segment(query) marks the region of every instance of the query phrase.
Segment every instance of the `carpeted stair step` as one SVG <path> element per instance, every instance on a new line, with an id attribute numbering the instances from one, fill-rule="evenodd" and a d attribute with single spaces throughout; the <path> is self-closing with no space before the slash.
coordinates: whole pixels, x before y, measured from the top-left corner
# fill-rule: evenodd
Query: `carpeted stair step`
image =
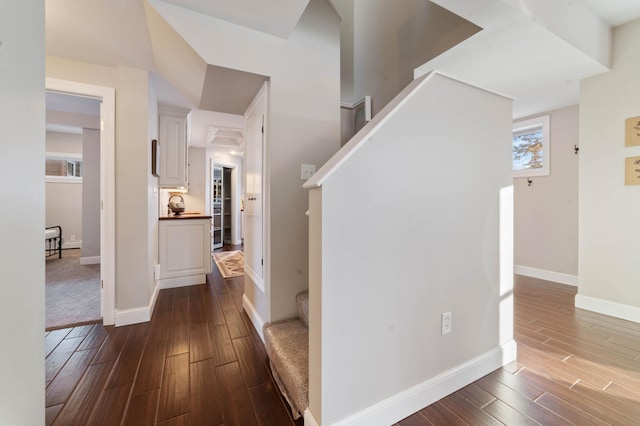
<path id="1" fill-rule="evenodd" d="M 263 328 L 266 349 L 270 362 L 271 370 L 281 392 L 291 407 L 294 419 L 298 418 L 308 406 L 308 340 L 308 293 L 304 292 L 297 295 L 296 300 L 299 312 L 299 317 L 265 324 Z"/>
<path id="2" fill-rule="evenodd" d="M 299 293 L 296 297 L 299 318 L 308 329 L 309 305 L 309 299 L 308 290 L 303 292 Z"/>

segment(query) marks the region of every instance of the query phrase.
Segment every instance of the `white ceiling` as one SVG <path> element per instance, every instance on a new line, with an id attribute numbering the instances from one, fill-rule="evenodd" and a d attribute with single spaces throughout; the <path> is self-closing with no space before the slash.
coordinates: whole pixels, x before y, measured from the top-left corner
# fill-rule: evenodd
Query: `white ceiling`
<path id="1" fill-rule="evenodd" d="M 165 0 L 169 2 L 187 8 L 233 23 L 283 38 L 288 38 L 308 5 L 309 0 L 217 0 L 213 1 L 201 0 Z"/>
<path id="2" fill-rule="evenodd" d="M 633 0 L 633 4 L 626 0 L 574 0 L 567 2 L 544 2 L 532 0 L 432 0 L 438 4 L 480 26 L 483 30 L 448 51 L 417 68 L 416 77 L 435 69 L 448 73 L 456 77 L 514 98 L 514 119 L 579 103 L 579 85 L 581 79 L 607 71 L 610 65 L 609 22 L 620 24 L 640 18 L 640 0 Z"/>
<path id="3" fill-rule="evenodd" d="M 550 107 L 566 105 L 578 102 L 579 79 L 606 69 L 587 55 L 581 54 L 553 35 L 545 34 L 540 27 L 521 26 L 502 22 L 505 28 L 483 26 L 479 19 L 456 12 L 456 8 L 475 8 L 477 18 L 496 5 L 525 9 L 529 6 L 543 4 L 586 5 L 610 26 L 616 26 L 640 18 L 640 0 L 580 0 L 545 2 L 538 0 L 435 0 L 435 2 L 486 29 L 434 60 L 433 65 L 459 77 L 482 84 L 478 77 L 486 79 L 486 86 L 518 98 L 516 104 L 520 115 L 538 112 Z M 224 86 L 215 87 L 215 78 L 203 78 L 201 92 L 192 87 L 189 96 L 183 96 L 166 71 L 166 58 L 155 57 L 153 48 L 155 32 L 150 30 L 148 16 L 152 7 L 144 0 L 46 0 L 46 45 L 48 54 L 111 67 L 120 65 L 150 70 L 160 100 L 165 103 L 204 108 L 222 108 L 226 105 L 234 105 L 233 112 L 241 110 L 230 91 L 224 91 Z M 286 38 L 296 24 L 310 0 L 163 0 L 200 11 L 268 34 Z M 244 82 L 247 73 L 235 73 L 229 69 L 228 81 Z M 207 77 L 215 74 L 209 65 L 205 64 Z M 574 25 L 571 19 L 564 24 L 569 28 Z M 257 83 L 266 77 L 257 75 Z M 156 51 L 162 43 L 156 41 Z"/>
<path id="4" fill-rule="evenodd" d="M 584 0 L 585 3 L 598 15 L 608 23 L 612 28 L 632 21 L 636 19 L 640 18 L 640 0 Z"/>

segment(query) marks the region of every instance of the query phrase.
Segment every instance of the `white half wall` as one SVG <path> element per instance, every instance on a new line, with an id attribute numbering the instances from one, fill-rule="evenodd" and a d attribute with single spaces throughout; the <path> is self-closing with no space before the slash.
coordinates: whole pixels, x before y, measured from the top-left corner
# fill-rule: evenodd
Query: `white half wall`
<path id="1" fill-rule="evenodd" d="M 45 220 L 44 160 L 45 156 L 45 76 L 44 65 L 45 43 L 45 3 L 39 0 L 26 0 L 17 2 L 3 2 L 0 8 L 0 94 L 0 136 L 3 152 L 0 158 L 0 175 L 5 183 L 0 191 L 3 201 L 13 203 L 20 208 L 3 210 L 3 238 L 9 243 L 0 245 L 0 257 L 2 264 L 2 296 L 0 300 L 0 335 L 5 343 L 0 351 L 0 425 L 45 425 L 45 388 L 44 341 L 45 320 L 44 293 L 45 272 L 43 248 L 43 231 Z"/>
<path id="2" fill-rule="evenodd" d="M 511 168 L 512 100 L 438 74 L 413 81 L 304 185 L 312 189 L 310 196 L 310 412 L 322 425 L 347 424 L 389 425 L 516 358 L 513 337 L 513 199 Z M 452 333 L 441 335 L 441 314 L 452 313 Z M 420 391 L 409 396 L 405 392 L 420 384 Z M 377 416 L 369 416 L 370 410 L 380 410 Z"/>
<path id="3" fill-rule="evenodd" d="M 625 147 L 625 122 L 627 118 L 640 116 L 640 87 L 637 83 L 640 72 L 640 56 L 637 48 L 640 37 L 640 19 L 613 29 L 613 65 L 611 71 L 582 80 L 580 102 L 579 209 L 579 287 L 575 306 L 637 321 L 640 317 L 640 269 L 637 264 L 640 251 L 640 227 L 637 222 L 640 209 L 640 185 L 625 186 L 625 157 L 640 157 L 640 146 Z M 624 311 L 632 311 L 636 309 L 632 319 L 624 315 Z M 626 308 L 618 309 L 622 304 Z"/>

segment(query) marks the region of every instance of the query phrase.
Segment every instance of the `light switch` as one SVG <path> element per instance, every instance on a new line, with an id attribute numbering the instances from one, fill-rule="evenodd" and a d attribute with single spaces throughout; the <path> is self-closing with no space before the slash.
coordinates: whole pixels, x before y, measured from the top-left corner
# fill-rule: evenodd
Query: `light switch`
<path id="1" fill-rule="evenodd" d="M 301 167 L 301 179 L 303 180 L 307 180 L 313 176 L 313 175 L 316 171 L 316 166 L 314 165 L 306 164 L 302 164 Z"/>

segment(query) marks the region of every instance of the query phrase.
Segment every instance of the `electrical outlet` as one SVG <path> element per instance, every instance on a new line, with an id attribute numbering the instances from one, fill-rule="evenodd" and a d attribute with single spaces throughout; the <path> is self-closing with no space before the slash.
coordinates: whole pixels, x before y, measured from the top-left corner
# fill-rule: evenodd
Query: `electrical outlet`
<path id="1" fill-rule="evenodd" d="M 160 266 L 161 265 L 158 264 L 154 265 L 154 278 L 155 280 L 159 280 L 160 278 Z"/>
<path id="2" fill-rule="evenodd" d="M 70 241 L 75 241 L 76 239 L 76 235 L 74 234 L 70 234 L 70 238 L 69 236 Z"/>
<path id="3" fill-rule="evenodd" d="M 314 165 L 306 164 L 302 164 L 301 167 L 301 179 L 303 180 L 307 180 L 312 177 L 316 170 L 316 166 Z"/>
<path id="4" fill-rule="evenodd" d="M 452 313 L 450 312 L 444 312 L 446 313 L 442 313 L 441 332 L 442 336 L 443 335 L 451 333 L 452 329 Z"/>

